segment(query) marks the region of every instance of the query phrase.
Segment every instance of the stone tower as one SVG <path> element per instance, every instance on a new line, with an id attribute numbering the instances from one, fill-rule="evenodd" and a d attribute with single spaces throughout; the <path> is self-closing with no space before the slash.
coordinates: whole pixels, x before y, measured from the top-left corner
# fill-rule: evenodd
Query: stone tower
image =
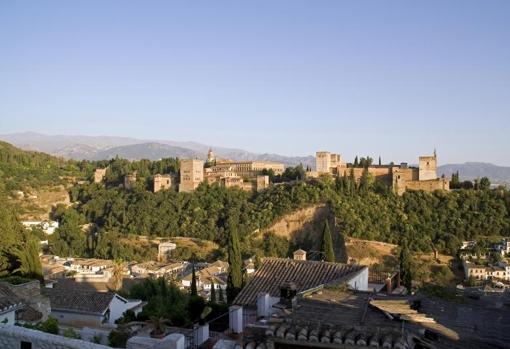
<path id="1" fill-rule="evenodd" d="M 171 187 L 171 176 L 169 175 L 165 175 L 157 174 L 154 176 L 153 191 L 155 193 L 163 189 L 166 189 Z"/>
<path id="2" fill-rule="evenodd" d="M 194 191 L 204 180 L 204 161 L 199 159 L 185 159 L 181 160 L 180 167 L 180 177 L 179 192 L 187 192 Z"/>
<path id="3" fill-rule="evenodd" d="M 330 152 L 323 151 L 319 151 L 317 152 L 316 153 L 316 169 L 317 173 L 321 174 L 322 173 L 330 173 L 331 163 L 331 156 Z"/>
<path id="4" fill-rule="evenodd" d="M 419 156 L 419 181 L 432 180 L 437 179 L 437 156 L 435 150 L 433 156 Z"/>

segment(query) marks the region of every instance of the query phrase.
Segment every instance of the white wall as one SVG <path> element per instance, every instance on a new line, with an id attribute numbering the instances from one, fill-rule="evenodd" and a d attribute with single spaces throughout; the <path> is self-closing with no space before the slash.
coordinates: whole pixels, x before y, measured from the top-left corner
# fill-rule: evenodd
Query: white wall
<path id="1" fill-rule="evenodd" d="M 102 324 L 103 316 L 97 315 L 90 315 L 71 312 L 67 312 L 55 310 L 51 310 L 51 316 L 58 320 L 61 323 L 65 325 L 70 325 L 78 327 L 90 326 L 94 327 L 95 326 L 101 326 Z"/>
<path id="2" fill-rule="evenodd" d="M 364 267 L 361 272 L 360 272 L 355 276 L 347 281 L 347 284 L 353 289 L 365 291 L 368 290 L 368 275 L 369 275 L 368 271 L 368 267 Z"/>
<path id="3" fill-rule="evenodd" d="M 5 325 L 13 325 L 15 322 L 15 310 L 14 310 L 1 314 L 0 315 L 0 325 L 4 324 Z M 7 322 L 4 322 L 5 321 Z"/>
<path id="4" fill-rule="evenodd" d="M 0 348 L 20 348 L 21 341 L 32 343 L 32 349 L 53 349 L 57 348 L 62 349 L 111 349 L 110 347 L 75 339 L 71 339 L 34 330 L 16 326 L 8 325 L 10 326 L 0 326 Z"/>
<path id="5" fill-rule="evenodd" d="M 110 312 L 109 323 L 114 325 L 116 320 L 122 317 L 123 313 L 128 310 L 133 308 L 141 304 L 140 300 L 133 301 L 129 301 L 125 302 L 124 298 L 121 298 L 116 295 L 113 298 L 109 306 Z"/>

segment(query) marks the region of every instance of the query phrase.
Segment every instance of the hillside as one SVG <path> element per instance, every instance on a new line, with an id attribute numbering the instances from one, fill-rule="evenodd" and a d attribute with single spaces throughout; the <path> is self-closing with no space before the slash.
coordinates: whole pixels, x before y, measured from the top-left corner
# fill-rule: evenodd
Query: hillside
<path id="1" fill-rule="evenodd" d="M 144 143 L 142 144 L 137 144 L 117 147 L 109 148 L 104 150 L 98 151 L 91 155 L 92 160 L 103 160 L 118 157 L 130 160 L 137 160 L 142 159 L 157 160 L 163 158 L 173 157 L 184 158 L 193 158 L 200 155 L 189 149 L 167 145 L 159 143 Z"/>
<path id="2" fill-rule="evenodd" d="M 32 151 L 25 151 L 5 142 L 0 142 L 0 181 L 6 190 L 23 190 L 29 188 L 38 188 L 50 185 L 61 185 L 73 180 L 76 176 L 80 176 L 80 172 L 77 166 L 73 163 L 44 153 Z"/>

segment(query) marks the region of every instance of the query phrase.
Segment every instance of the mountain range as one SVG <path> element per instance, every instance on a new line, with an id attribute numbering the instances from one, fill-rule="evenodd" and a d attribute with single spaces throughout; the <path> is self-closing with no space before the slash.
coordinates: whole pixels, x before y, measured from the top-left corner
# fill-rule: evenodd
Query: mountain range
<path id="1" fill-rule="evenodd" d="M 131 160 L 146 159 L 155 160 L 166 157 L 190 158 L 195 157 L 205 159 L 207 155 L 208 150 L 212 148 L 217 157 L 241 161 L 259 160 L 280 162 L 288 166 L 295 166 L 301 163 L 305 166 L 315 167 L 315 156 L 286 156 L 275 154 L 258 154 L 239 149 L 212 146 L 194 142 L 183 142 L 167 140 L 148 140 L 125 137 L 69 135 L 48 135 L 30 132 L 0 135 L 0 139 L 23 149 L 40 151 L 68 159 L 104 160 L 113 158 L 117 156 Z M 510 185 L 510 167 L 500 166 L 488 163 L 476 162 L 467 162 L 462 164 L 446 164 L 438 167 L 438 174 L 450 177 L 452 173 L 459 172 L 461 180 L 472 180 L 476 178 L 487 177 L 494 183 Z"/>
<path id="2" fill-rule="evenodd" d="M 311 156 L 284 156 L 276 154 L 258 154 L 239 149 L 212 146 L 194 142 L 183 142 L 167 140 L 148 140 L 124 137 L 69 135 L 48 135 L 30 132 L 0 135 L 0 139 L 26 150 L 36 150 L 69 159 L 82 160 L 99 160 L 110 159 L 117 156 L 131 160 L 145 159 L 156 160 L 166 157 L 190 158 L 194 157 L 205 159 L 209 149 L 213 149 L 215 155 L 221 158 L 243 161 L 260 160 L 281 162 L 288 166 L 295 166 L 301 163 L 305 166 L 315 166 L 315 158 Z"/>

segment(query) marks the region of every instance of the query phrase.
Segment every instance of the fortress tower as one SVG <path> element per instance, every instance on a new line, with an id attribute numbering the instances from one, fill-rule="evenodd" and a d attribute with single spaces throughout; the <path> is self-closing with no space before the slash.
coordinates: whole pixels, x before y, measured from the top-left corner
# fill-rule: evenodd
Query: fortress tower
<path id="1" fill-rule="evenodd" d="M 180 167 L 180 177 L 179 192 L 189 192 L 195 190 L 204 180 L 204 161 L 197 159 L 185 159 L 181 160 Z"/>
<path id="2" fill-rule="evenodd" d="M 419 181 L 432 180 L 437 180 L 437 157 L 435 149 L 433 156 L 419 156 Z"/>
<path id="3" fill-rule="evenodd" d="M 154 176 L 153 191 L 155 193 L 163 189 L 166 189 L 171 187 L 171 176 L 169 175 L 165 175 L 157 174 Z"/>

